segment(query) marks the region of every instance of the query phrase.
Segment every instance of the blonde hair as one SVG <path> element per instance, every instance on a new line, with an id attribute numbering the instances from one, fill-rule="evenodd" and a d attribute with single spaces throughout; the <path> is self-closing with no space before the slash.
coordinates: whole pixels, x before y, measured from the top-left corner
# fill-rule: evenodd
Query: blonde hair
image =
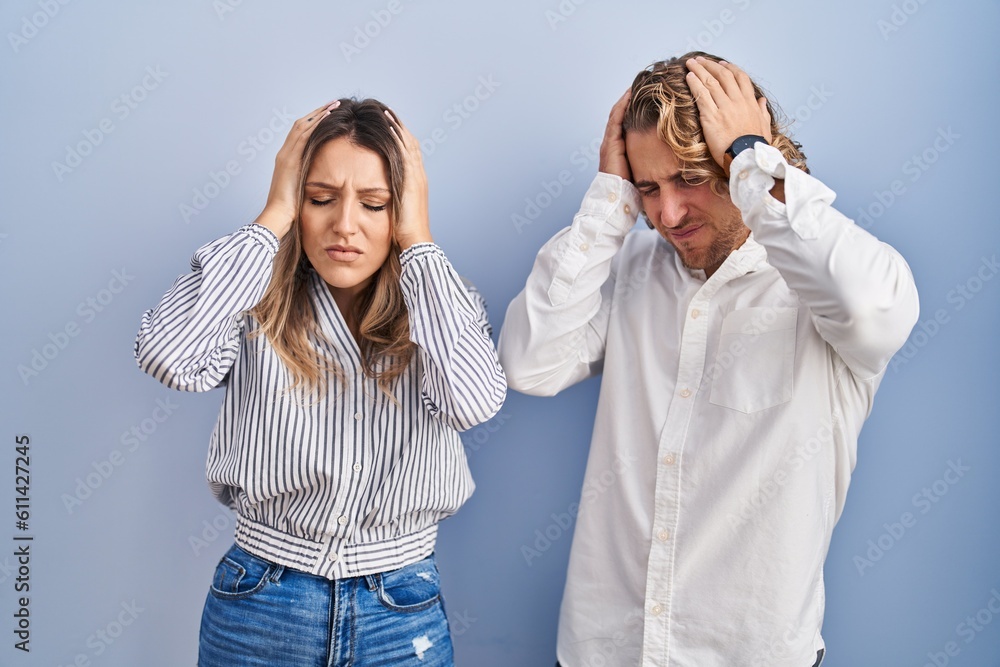
<path id="1" fill-rule="evenodd" d="M 323 339 L 309 294 L 312 266 L 302 248 L 301 221 L 298 216 L 281 242 L 274 260 L 272 279 L 262 299 L 251 312 L 260 325 L 256 335 L 264 335 L 293 377 L 292 389 L 300 387 L 319 396 L 325 391 L 328 374 L 344 379 L 342 370 L 322 354 L 316 343 Z M 408 313 L 400 285 L 401 268 L 399 257 L 401 250 L 394 238 L 387 259 L 373 277 L 371 283 L 354 301 L 352 314 L 359 325 L 359 343 L 363 372 L 378 381 L 379 387 L 387 394 L 394 380 L 408 367 L 415 348 L 409 337 Z M 303 153 L 297 210 L 301 210 L 305 195 L 305 182 L 318 149 L 331 140 L 345 136 L 354 144 L 381 155 L 387 173 L 390 192 L 389 211 L 393 231 L 399 215 L 405 175 L 401 150 L 384 113 L 388 107 L 373 99 L 340 99 L 340 106 L 320 122 L 308 139 Z"/>
<path id="2" fill-rule="evenodd" d="M 685 64 L 688 59 L 699 56 L 718 62 L 723 59 L 697 50 L 668 60 L 655 62 L 636 76 L 631 87 L 631 97 L 623 119 L 623 131 L 645 132 L 655 129 L 659 138 L 671 148 L 681 164 L 685 180 L 693 184 L 710 183 L 713 191 L 720 195 L 728 191 L 728 180 L 723 170 L 715 161 L 704 138 L 696 102 L 686 80 L 688 70 Z M 771 145 L 779 149 L 789 164 L 809 173 L 801 145 L 786 134 L 788 124 L 777 104 L 768 99 L 767 108 L 771 118 Z M 755 98 L 766 97 L 759 85 L 753 81 Z"/>

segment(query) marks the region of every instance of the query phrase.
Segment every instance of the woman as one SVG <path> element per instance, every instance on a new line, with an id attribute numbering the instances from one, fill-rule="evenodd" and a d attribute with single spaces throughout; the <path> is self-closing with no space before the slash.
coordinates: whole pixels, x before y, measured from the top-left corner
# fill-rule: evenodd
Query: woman
<path id="1" fill-rule="evenodd" d="M 507 392 L 481 297 L 467 289 L 429 233 L 426 179 L 417 140 L 380 102 L 341 99 L 296 121 L 279 153 L 266 206 L 254 223 L 197 250 L 191 272 L 179 278 L 155 308 L 144 315 L 134 351 L 140 368 L 171 388 L 193 392 L 225 386 L 224 404 L 210 442 L 207 473 L 213 493 L 237 512 L 236 542 L 218 565 L 202 616 L 198 663 L 203 667 L 243 665 L 452 665 L 452 651 L 433 555 L 437 523 L 459 508 L 474 489 L 458 432 L 486 421 L 499 410 Z"/>

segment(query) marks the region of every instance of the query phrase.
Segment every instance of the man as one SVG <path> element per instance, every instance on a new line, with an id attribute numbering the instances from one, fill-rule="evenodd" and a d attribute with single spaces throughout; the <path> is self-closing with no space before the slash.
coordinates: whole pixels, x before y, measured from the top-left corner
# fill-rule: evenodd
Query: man
<path id="1" fill-rule="evenodd" d="M 809 667 L 823 661 L 823 564 L 855 463 L 857 438 L 889 359 L 902 346 L 918 317 L 918 299 L 911 273 L 900 255 L 832 208 L 834 193 L 808 173 L 800 148 L 783 133 L 761 91 L 742 70 L 709 54 L 694 53 L 656 64 L 642 73 L 612 109 L 600 152 L 599 171 L 572 223 L 542 247 L 523 292 L 510 304 L 501 334 L 500 355 L 511 387 L 529 394 L 550 395 L 599 372 L 603 377 L 584 486 L 576 527 L 559 623 L 558 660 L 562 666 Z M 653 231 L 628 233 L 642 211 Z"/>

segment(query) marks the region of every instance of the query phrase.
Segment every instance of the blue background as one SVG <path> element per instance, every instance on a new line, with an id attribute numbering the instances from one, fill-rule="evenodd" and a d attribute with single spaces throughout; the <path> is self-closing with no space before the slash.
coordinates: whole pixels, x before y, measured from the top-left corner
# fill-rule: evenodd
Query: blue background
<path id="1" fill-rule="evenodd" d="M 764 85 L 792 118 L 814 173 L 839 194 L 837 205 L 907 257 L 921 293 L 922 322 L 887 374 L 860 441 L 858 466 L 826 567 L 828 667 L 944 664 L 981 667 L 1000 664 L 1000 620 L 986 605 L 1000 605 L 997 342 L 1000 282 L 991 265 L 1000 247 L 995 201 L 1000 7 L 996 0 L 815 2 L 718 0 L 697 3 L 510 0 L 502 3 L 185 0 L 168 3 L 9 1 L 0 10 L 3 144 L 0 238 L 5 325 L 0 360 L 5 465 L 0 526 L 0 665 L 193 665 L 201 607 L 216 560 L 231 542 L 232 517 L 211 498 L 204 480 L 204 457 L 222 394 L 173 394 L 136 370 L 131 349 L 141 313 L 156 303 L 197 247 L 254 219 L 264 202 L 276 151 L 293 119 L 337 96 L 374 96 L 391 105 L 424 144 L 434 235 L 453 263 L 486 294 L 496 332 L 542 243 L 569 221 L 597 167 L 596 151 L 609 109 L 641 67 L 697 46 L 740 64 Z M 599 384 L 594 379 L 547 400 L 512 393 L 497 419 L 464 435 L 478 491 L 458 515 L 442 524 L 438 552 L 460 666 L 551 665 L 571 527 L 529 562 L 521 552 L 578 499 Z M 23 433 L 31 440 L 31 653 L 14 651 L 14 438 Z M 969 468 L 953 485 L 942 481 L 951 461 Z M 903 533 L 891 527 L 907 511 L 916 519 Z M 979 612 L 978 631 L 962 623 Z M 930 488 L 935 503 L 914 497 Z M 220 176 L 232 160 L 240 173 Z"/>

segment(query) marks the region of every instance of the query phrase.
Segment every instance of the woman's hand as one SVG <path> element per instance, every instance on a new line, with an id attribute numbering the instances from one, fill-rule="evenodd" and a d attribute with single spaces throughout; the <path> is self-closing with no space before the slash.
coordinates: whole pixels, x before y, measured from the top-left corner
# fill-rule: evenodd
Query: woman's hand
<path id="1" fill-rule="evenodd" d="M 340 105 L 338 100 L 321 107 L 295 121 L 275 159 L 275 167 L 265 208 L 254 222 L 269 229 L 277 235 L 279 239 L 283 238 L 298 215 L 298 191 L 301 175 L 303 150 L 308 139 L 319 122 Z"/>
<path id="2" fill-rule="evenodd" d="M 405 250 L 416 243 L 433 242 L 429 228 L 428 191 L 426 175 L 423 165 L 419 141 L 409 131 L 388 109 L 385 113 L 390 122 L 390 128 L 399 143 L 403 158 L 404 168 L 404 184 L 396 214 L 395 237 L 401 249 Z"/>

